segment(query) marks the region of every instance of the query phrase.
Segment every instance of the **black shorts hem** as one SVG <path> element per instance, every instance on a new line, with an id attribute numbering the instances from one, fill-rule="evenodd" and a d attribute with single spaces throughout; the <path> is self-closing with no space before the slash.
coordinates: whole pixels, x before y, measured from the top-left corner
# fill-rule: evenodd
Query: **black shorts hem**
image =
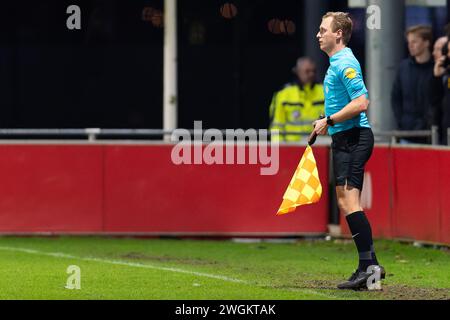
<path id="1" fill-rule="evenodd" d="M 347 179 L 347 180 L 342 181 L 341 179 L 340 181 L 336 180 L 335 186 L 345 186 L 345 185 L 353 187 L 359 189 L 361 192 L 362 190 L 362 185 L 355 183 L 353 183 Z"/>

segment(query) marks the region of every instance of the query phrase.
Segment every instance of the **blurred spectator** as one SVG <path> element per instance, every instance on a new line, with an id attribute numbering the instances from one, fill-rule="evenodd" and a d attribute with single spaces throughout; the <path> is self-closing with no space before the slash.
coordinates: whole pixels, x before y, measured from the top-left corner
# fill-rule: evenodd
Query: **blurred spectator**
<path id="1" fill-rule="evenodd" d="M 443 87 L 438 84 L 436 88 L 433 84 L 431 87 L 431 104 L 433 113 L 432 116 L 432 124 L 439 127 L 439 132 L 440 142 L 443 134 L 441 123 L 442 117 L 442 99 Z M 432 54 L 436 69 L 436 64 L 438 60 L 442 55 L 442 51 L 448 40 L 448 37 L 444 36 L 437 39 L 434 45 Z M 434 71 L 435 75 L 437 73 Z M 432 80 L 435 81 L 435 79 Z"/>
<path id="2" fill-rule="evenodd" d="M 444 36 L 437 39 L 434 44 L 433 51 L 432 55 L 435 63 L 441 56 L 442 58 L 442 51 L 444 47 L 448 40 L 448 36 Z"/>
<path id="3" fill-rule="evenodd" d="M 302 57 L 297 60 L 296 66 L 292 70 L 297 79 L 294 82 L 286 84 L 282 90 L 275 93 L 270 106 L 271 130 L 276 129 L 280 130 L 280 134 L 272 133 L 272 141 L 300 141 L 302 136 L 293 134 L 282 134 L 283 131 L 288 132 L 296 132 L 309 134 L 313 131 L 312 122 L 317 119 L 324 113 L 324 98 L 323 85 L 316 82 L 316 66 L 313 60 L 307 57 Z"/>
<path id="4" fill-rule="evenodd" d="M 444 28 L 445 33 L 446 37 L 450 40 L 450 23 L 448 23 Z"/>
<path id="5" fill-rule="evenodd" d="M 430 128 L 433 120 L 431 102 L 430 86 L 433 75 L 433 69 L 434 65 L 431 58 L 432 32 L 431 27 L 423 25 L 419 25 L 408 28 L 406 35 L 410 57 L 401 62 L 394 82 L 391 94 L 391 104 L 397 124 L 398 130 L 422 130 Z M 428 139 L 419 138 L 401 139 L 402 143 L 425 143 Z"/>
<path id="6" fill-rule="evenodd" d="M 447 144 L 447 130 L 450 126 L 450 80 L 449 76 L 450 54 L 450 42 L 448 41 L 448 37 L 442 37 L 437 40 L 435 44 L 435 50 L 436 54 L 434 55 L 435 63 L 433 72 L 432 89 L 431 95 L 433 99 L 433 104 L 439 108 L 440 128 L 441 144 Z"/>

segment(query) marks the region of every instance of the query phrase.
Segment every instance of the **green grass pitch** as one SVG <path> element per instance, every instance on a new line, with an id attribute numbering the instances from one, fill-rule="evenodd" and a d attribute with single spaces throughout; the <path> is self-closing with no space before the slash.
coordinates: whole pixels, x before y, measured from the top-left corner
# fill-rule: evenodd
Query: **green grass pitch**
<path id="1" fill-rule="evenodd" d="M 291 243 L 238 243 L 231 241 L 139 239 L 127 238 L 73 237 L 27 238 L 0 237 L 0 299 L 219 299 L 427 299 L 450 299 L 450 251 L 443 249 L 423 248 L 392 241 L 376 241 L 375 246 L 379 259 L 388 272 L 381 291 L 342 291 L 335 289 L 336 284 L 348 277 L 356 266 L 357 253 L 353 242 L 345 240 L 320 240 L 298 241 Z M 81 271 L 81 286 L 79 290 L 65 288 L 69 275 L 66 268 L 71 265 L 79 266 Z"/>

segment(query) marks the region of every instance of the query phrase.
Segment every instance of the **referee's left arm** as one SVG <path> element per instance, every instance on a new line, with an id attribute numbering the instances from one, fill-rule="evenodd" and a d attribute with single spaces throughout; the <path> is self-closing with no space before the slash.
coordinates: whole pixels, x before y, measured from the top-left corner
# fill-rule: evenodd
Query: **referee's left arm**
<path id="1" fill-rule="evenodd" d="M 367 97 L 367 90 L 364 83 L 362 75 L 359 68 L 353 63 L 344 63 L 339 67 L 338 74 L 344 84 L 351 101 L 339 111 L 332 115 L 330 115 L 333 121 L 333 122 L 337 123 L 345 121 L 353 118 L 357 116 L 361 113 L 367 111 L 369 105 L 369 101 Z"/>

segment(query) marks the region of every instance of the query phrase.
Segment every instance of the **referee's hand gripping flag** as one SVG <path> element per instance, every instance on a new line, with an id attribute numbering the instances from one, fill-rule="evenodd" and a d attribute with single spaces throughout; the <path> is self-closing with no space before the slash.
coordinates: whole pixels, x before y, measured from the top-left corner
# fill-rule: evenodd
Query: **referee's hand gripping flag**
<path id="1" fill-rule="evenodd" d="M 308 145 L 293 176 L 283 197 L 282 203 L 276 215 L 281 215 L 295 211 L 298 206 L 316 203 L 320 200 L 322 193 L 322 188 L 319 177 L 316 163 L 311 146 L 315 143 L 317 135 L 314 131 L 310 134 Z"/>

